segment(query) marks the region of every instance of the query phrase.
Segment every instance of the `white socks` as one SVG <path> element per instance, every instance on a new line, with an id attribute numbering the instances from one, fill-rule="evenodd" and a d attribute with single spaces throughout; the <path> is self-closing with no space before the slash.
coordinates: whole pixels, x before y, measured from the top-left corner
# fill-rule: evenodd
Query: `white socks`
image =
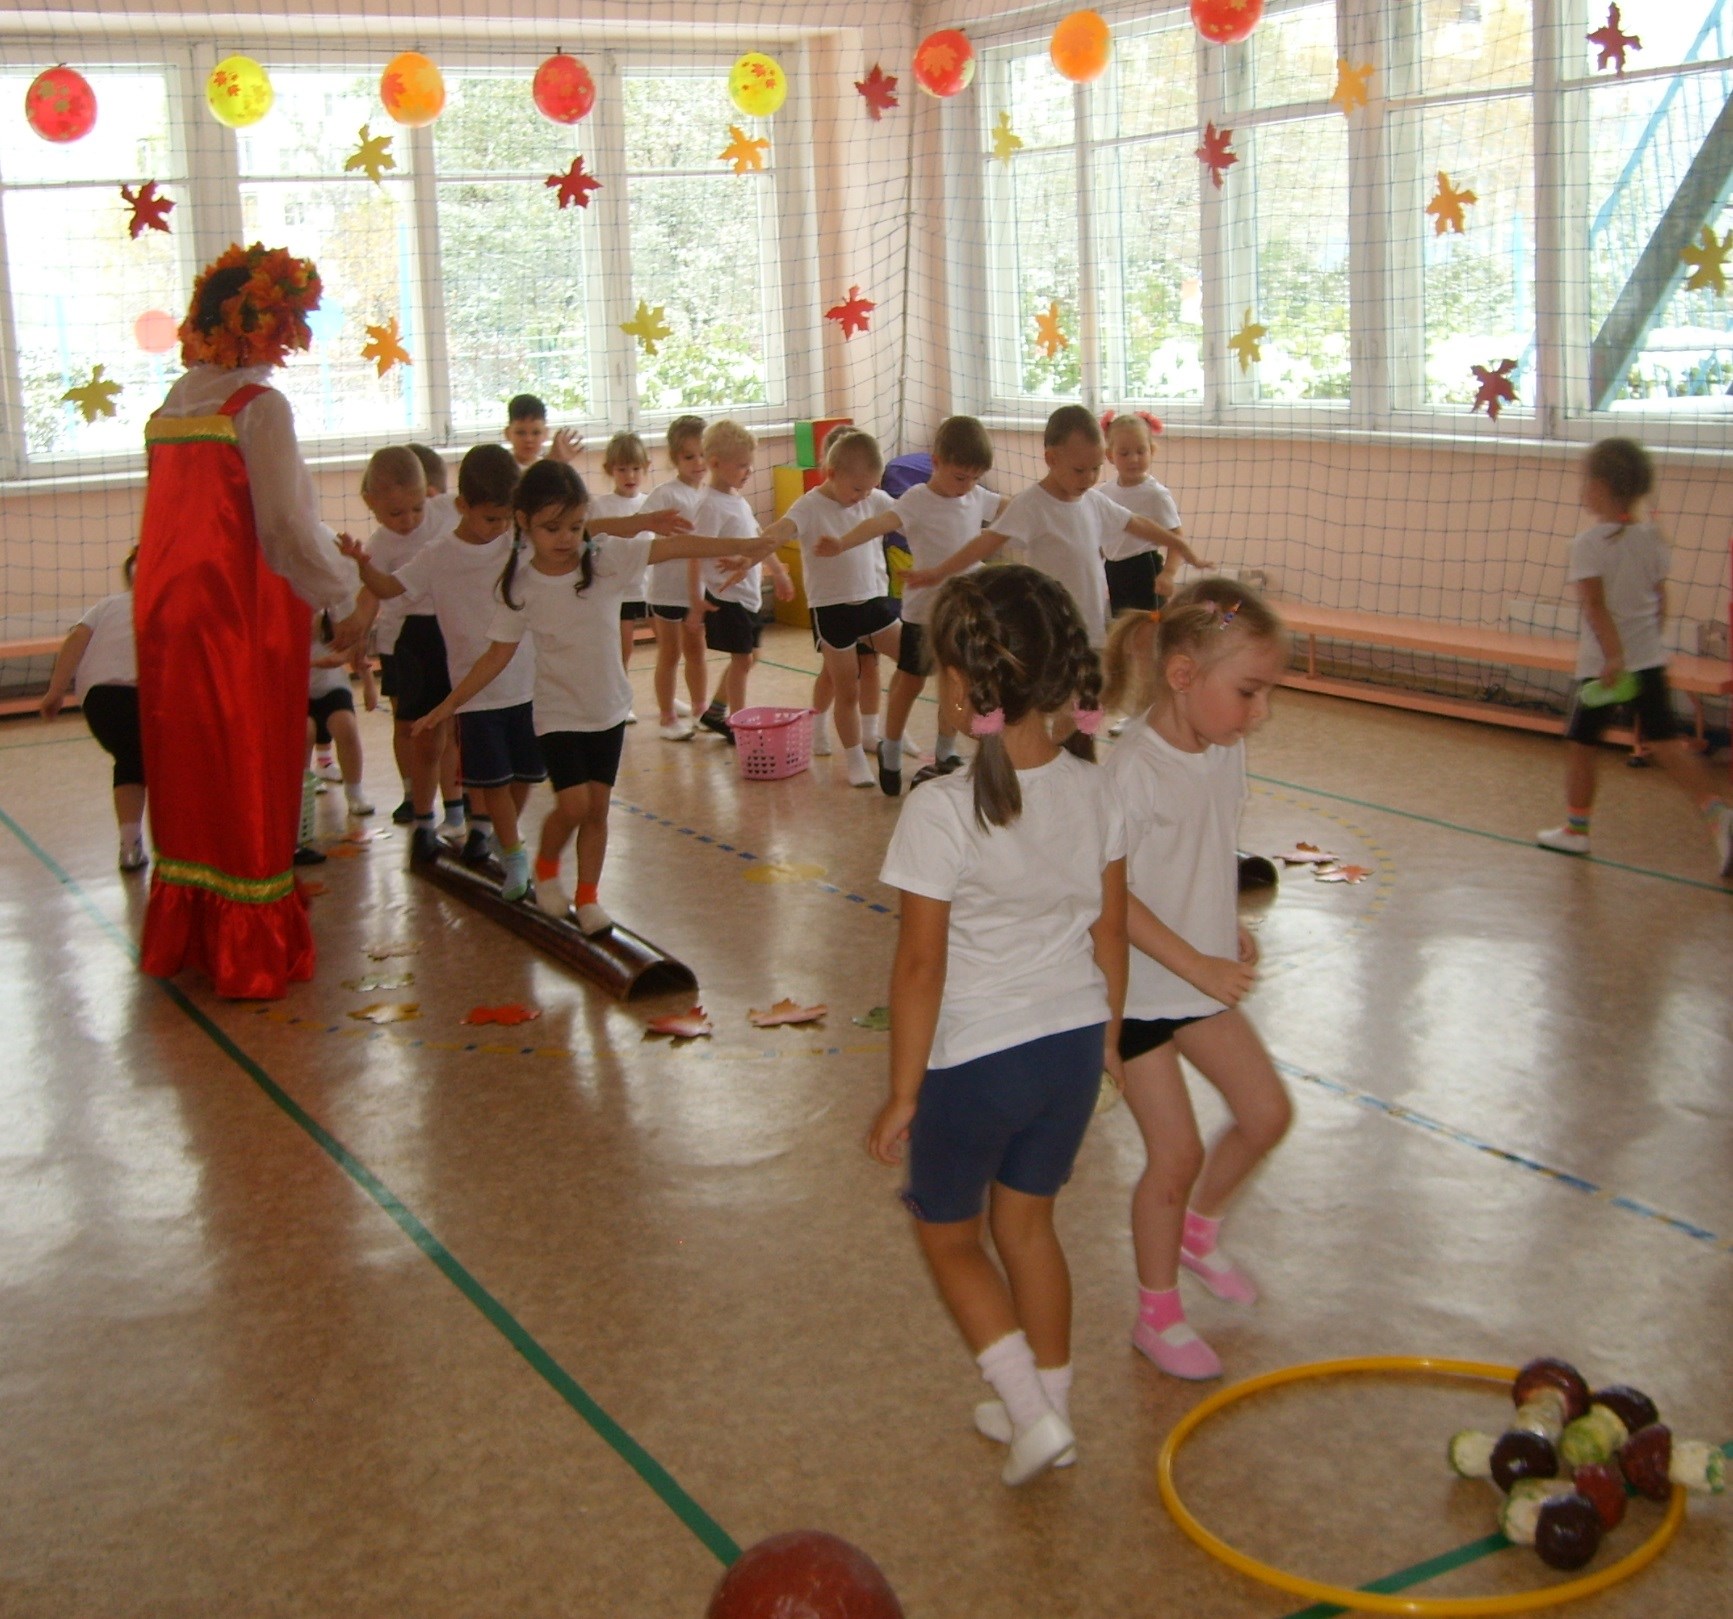
<path id="1" fill-rule="evenodd" d="M 866 714 L 861 714 L 861 733 L 863 745 L 868 748 L 873 747 L 880 738 L 880 718 L 878 714 Z"/>
<path id="2" fill-rule="evenodd" d="M 941 733 L 937 735 L 934 753 L 935 761 L 942 761 L 949 758 L 958 757 L 958 751 L 954 734 Z"/>
<path id="3" fill-rule="evenodd" d="M 1014 1433 L 1020 1434 L 1031 1428 L 1053 1409 L 1034 1361 L 1033 1353 L 1023 1332 L 1018 1330 L 989 1346 L 976 1357 L 982 1375 L 1000 1397 L 1011 1420 Z"/>
<path id="4" fill-rule="evenodd" d="M 814 718 L 812 728 L 813 753 L 822 756 L 830 754 L 832 750 L 829 725 L 829 715 L 825 713 L 817 713 Z"/>
<path id="5" fill-rule="evenodd" d="M 882 738 L 878 744 L 880 761 L 887 770 L 900 770 L 902 761 L 903 743 L 902 739 Z"/>
<path id="6" fill-rule="evenodd" d="M 864 746 L 858 745 L 845 749 L 844 756 L 847 777 L 852 787 L 870 787 L 876 783 L 876 772 L 867 759 Z"/>

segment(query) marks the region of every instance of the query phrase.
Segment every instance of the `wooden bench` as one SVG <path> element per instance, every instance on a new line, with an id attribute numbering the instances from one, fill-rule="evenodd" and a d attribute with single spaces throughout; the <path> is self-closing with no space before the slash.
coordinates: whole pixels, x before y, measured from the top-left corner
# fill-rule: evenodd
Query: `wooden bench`
<path id="1" fill-rule="evenodd" d="M 0 663 L 38 657 L 52 658 L 57 655 L 66 637 L 63 633 L 55 636 L 0 640 Z M 0 717 L 35 712 L 40 704 L 40 695 L 20 694 L 0 697 Z M 78 703 L 77 695 L 69 693 L 66 701 L 68 707 L 76 707 Z"/>
<path id="2" fill-rule="evenodd" d="M 1576 639 L 1521 634 L 1480 626 L 1440 623 L 1271 600 L 1304 650 L 1306 669 L 1289 671 L 1283 683 L 1295 689 L 1560 735 L 1564 728 L 1564 718 L 1489 702 L 1447 696 L 1362 680 L 1318 674 L 1317 643 L 1320 639 L 1417 652 L 1466 661 L 1572 675 L 1576 665 Z M 1702 656 L 1676 655 L 1669 662 L 1669 684 L 1689 698 L 1695 712 L 1699 737 L 1703 729 L 1702 698 L 1733 691 L 1728 664 Z"/>

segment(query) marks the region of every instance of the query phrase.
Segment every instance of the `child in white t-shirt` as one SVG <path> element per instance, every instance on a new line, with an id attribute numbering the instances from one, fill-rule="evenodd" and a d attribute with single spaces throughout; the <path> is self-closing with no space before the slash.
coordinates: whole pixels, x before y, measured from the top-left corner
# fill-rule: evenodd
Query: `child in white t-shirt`
<path id="1" fill-rule="evenodd" d="M 602 471 L 611 484 L 611 490 L 591 495 L 589 512 L 597 518 L 618 518 L 632 516 L 641 510 L 649 496 L 643 486 L 649 467 L 648 453 L 642 439 L 634 432 L 620 432 L 611 437 L 604 453 Z M 622 667 L 629 671 L 637 627 L 650 619 L 647 595 L 649 570 L 647 566 L 625 584 L 625 592 L 620 603 L 619 641 Z M 637 724 L 637 714 L 629 709 L 625 723 Z"/>
<path id="2" fill-rule="evenodd" d="M 718 559 L 689 562 L 694 615 L 701 617 L 706 648 L 728 654 L 729 663 L 717 694 L 697 722 L 733 745 L 735 739 L 728 717 L 746 706 L 747 681 L 756 662 L 760 635 L 761 571 L 769 573 L 778 598 L 792 597 L 792 580 L 783 564 L 771 553 L 743 569 Z M 748 429 L 730 420 L 720 420 L 706 428 L 702 443 L 707 472 L 706 486 L 694 522 L 700 532 L 724 538 L 757 541 L 760 532 L 756 516 L 739 491 L 752 475 L 757 440 Z"/>
<path id="3" fill-rule="evenodd" d="M 876 441 L 866 432 L 838 429 L 826 442 L 824 482 L 795 501 L 784 515 L 764 533 L 776 545 L 795 538 L 801 546 L 805 592 L 811 615 L 813 637 L 834 697 L 836 735 L 843 747 L 847 778 L 854 787 L 871 787 L 876 776 L 863 748 L 858 649 L 865 647 L 895 657 L 901 636 L 898 604 L 888 594 L 888 578 L 881 547 L 821 549 L 822 543 L 875 521 L 892 509 L 891 497 L 876 486 L 884 467 Z"/>
<path id="4" fill-rule="evenodd" d="M 708 686 L 702 614 L 694 614 L 689 565 L 684 559 L 654 565 L 648 573 L 647 600 L 657 641 L 654 687 L 659 713 L 659 735 L 666 741 L 690 741 L 696 726 L 691 716 L 704 710 Z M 703 449 L 704 419 L 684 414 L 670 423 L 665 438 L 675 477 L 655 487 L 639 510 L 646 512 L 669 509 L 693 521 L 704 493 L 706 465 Z M 676 675 L 683 662 L 688 699 L 685 703 L 676 697 Z"/>
<path id="5" fill-rule="evenodd" d="M 137 669 L 133 624 L 132 580 L 137 548 L 125 558 L 121 571 L 127 589 L 104 598 L 90 607 L 64 639 L 51 673 L 49 685 L 38 707 L 43 720 L 57 717 L 69 692 L 76 691 L 90 732 L 113 760 L 111 788 L 119 838 L 119 869 L 126 874 L 139 871 L 149 863 L 142 836 L 146 789 L 138 710 Z"/>
<path id="6" fill-rule="evenodd" d="M 949 583 L 933 605 L 931 643 L 941 683 L 966 714 L 979 746 L 969 771 L 934 779 L 911 794 L 887 852 L 880 880 L 902 891 L 899 937 L 892 973 L 890 1095 L 869 1130 L 868 1151 L 883 1163 L 896 1163 L 908 1139 L 907 1205 L 939 1292 L 997 1398 L 976 1409 L 978 1430 L 1011 1446 L 1001 1477 L 1013 1486 L 1072 1458 L 1069 1276 L 1053 1225 L 1054 1199 L 1067 1179 L 1097 1101 L 1104 1059 L 1113 1067 L 1127 963 L 1123 819 L 1090 740 L 1099 723 L 1100 670 L 1068 593 L 1027 567 L 1008 566 Z M 1061 711 L 1074 716 L 1064 747 L 1051 740 L 1050 724 Z M 984 1202 L 999 1265 L 984 1247 Z"/>
<path id="7" fill-rule="evenodd" d="M 1127 1100 L 1143 1136 L 1149 1162 L 1133 1196 L 1132 1222 L 1140 1301 L 1133 1343 L 1163 1371 L 1187 1380 L 1219 1376 L 1221 1361 L 1187 1322 L 1177 1286 L 1182 1264 L 1219 1298 L 1250 1304 L 1257 1290 L 1217 1245 L 1219 1222 L 1229 1198 L 1289 1128 L 1292 1106 L 1263 1045 L 1237 1004 L 1253 985 L 1258 954 L 1254 938 L 1237 920 L 1236 833 L 1246 790 L 1243 737 L 1267 718 L 1269 694 L 1287 665 L 1288 647 L 1282 624 L 1256 596 L 1223 579 L 1204 579 L 1179 592 L 1162 610 L 1159 625 L 1144 613 L 1117 620 L 1107 654 L 1107 704 L 1135 714 L 1106 765 L 1126 818 L 1131 968 L 1119 1045 Z M 1232 1121 L 1204 1153 L 1179 1061 L 1182 1055 L 1222 1094 Z"/>
<path id="8" fill-rule="evenodd" d="M 1095 488 L 1105 457 L 1104 437 L 1095 415 L 1080 405 L 1062 407 L 1050 416 L 1044 434 L 1045 478 L 1014 497 L 990 528 L 941 565 L 911 571 L 904 583 L 917 589 L 938 583 L 977 564 L 1009 544 L 1015 557 L 1060 581 L 1073 596 L 1093 647 L 1105 645 L 1107 621 L 1107 594 L 1103 556 L 1125 536 L 1161 543 L 1171 541 L 1169 530 L 1129 511 Z"/>
<path id="9" fill-rule="evenodd" d="M 1582 609 L 1576 675 L 1582 683 L 1567 720 L 1566 823 L 1538 834 L 1539 844 L 1559 852 L 1588 855 L 1590 818 L 1595 794 L 1597 745 L 1609 721 L 1623 708 L 1634 713 L 1644 741 L 1672 781 L 1692 798 L 1713 834 L 1721 877 L 1733 877 L 1733 813 L 1720 782 L 1679 737 L 1667 677 L 1668 657 L 1663 639 L 1668 549 L 1655 528 L 1635 515 L 1654 487 L 1654 467 L 1648 453 L 1632 439 L 1614 438 L 1593 445 L 1583 466 L 1582 504 L 1600 521 L 1572 539 L 1568 575 Z M 1634 688 L 1622 701 L 1612 700 L 1622 682 Z"/>
<path id="10" fill-rule="evenodd" d="M 488 643 L 442 705 L 420 723 L 427 727 L 479 700 L 516 662 L 525 636 L 533 642 L 533 727 L 556 797 L 556 805 L 543 824 L 535 870 L 538 904 L 555 915 L 569 914 L 586 936 L 604 933 L 615 924 L 599 901 L 611 791 L 616 781 L 631 698 L 616 632 L 623 593 L 639 584 L 646 566 L 671 559 L 755 555 L 768 546 L 690 535 L 618 534 L 597 546 L 589 537 L 586 521 L 590 503 L 582 478 L 568 465 L 548 460 L 531 467 L 519 481 L 514 502 L 515 531 L 530 547 L 526 566 L 515 549 L 507 561 L 485 631 Z M 563 850 L 576 833 L 579 877 L 570 909 L 559 879 Z"/>
<path id="11" fill-rule="evenodd" d="M 1155 447 L 1154 436 L 1164 431 L 1158 418 L 1143 412 L 1119 415 L 1108 412 L 1102 423 L 1106 436 L 1106 454 L 1118 477 L 1106 490 L 1113 501 L 1165 531 L 1166 559 L 1155 541 L 1127 534 L 1114 541 L 1104 556 L 1111 617 L 1127 611 L 1155 612 L 1160 603 L 1161 577 L 1172 572 L 1177 559 L 1198 566 L 1198 559 L 1183 539 L 1179 512 L 1170 490 L 1149 475 Z"/>
<path id="12" fill-rule="evenodd" d="M 928 482 L 910 488 L 881 514 L 862 521 L 838 538 L 817 540 L 813 549 L 820 556 L 840 555 L 899 530 L 908 541 L 915 574 L 939 567 L 976 538 L 1007 504 L 1000 496 L 979 486 L 979 480 L 991 468 L 993 452 L 990 436 L 974 417 L 956 416 L 944 420 L 935 436 L 932 453 L 933 469 Z M 891 797 L 900 794 L 904 737 L 909 715 L 932 669 L 926 634 L 933 589 L 910 585 L 906 576 L 901 605 L 903 625 L 896 672 L 892 679 L 884 735 L 878 746 L 877 773 L 882 792 Z M 959 716 L 941 706 L 933 762 L 916 779 L 948 773 L 963 764 L 955 742 Z"/>
<path id="13" fill-rule="evenodd" d="M 342 656 L 334 664 L 329 656 L 333 615 L 320 612 L 312 619 L 308 706 L 308 745 L 309 765 L 316 748 L 334 746 L 350 818 L 371 816 L 375 807 L 366 799 L 363 781 L 363 750 L 350 680 L 352 656 Z M 336 622 L 348 616 L 354 609 L 352 605 L 334 616 Z"/>

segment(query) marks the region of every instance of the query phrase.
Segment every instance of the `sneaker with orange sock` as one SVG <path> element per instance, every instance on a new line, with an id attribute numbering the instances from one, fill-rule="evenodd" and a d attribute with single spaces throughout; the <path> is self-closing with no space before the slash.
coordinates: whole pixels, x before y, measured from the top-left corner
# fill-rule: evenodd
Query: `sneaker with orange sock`
<path id="1" fill-rule="evenodd" d="M 1134 1347 L 1167 1374 L 1186 1380 L 1207 1380 L 1222 1375 L 1222 1365 L 1216 1354 L 1187 1322 L 1177 1286 L 1163 1290 L 1139 1289 L 1139 1319 L 1132 1336 Z"/>
<path id="2" fill-rule="evenodd" d="M 599 903 L 599 885 L 579 883 L 576 890 L 571 915 L 587 938 L 611 931 L 614 925 L 612 918 Z"/>
<path id="3" fill-rule="evenodd" d="M 1258 1291 L 1251 1279 L 1231 1261 L 1219 1247 L 1220 1220 L 1202 1216 L 1188 1208 L 1185 1218 L 1180 1257 L 1181 1264 L 1196 1275 L 1214 1296 L 1229 1302 L 1249 1304 L 1257 1299 Z"/>
<path id="4" fill-rule="evenodd" d="M 537 905 L 544 913 L 558 917 L 564 917 L 567 901 L 560 882 L 560 861 L 544 859 L 538 856 L 534 868 L 534 884 Z"/>

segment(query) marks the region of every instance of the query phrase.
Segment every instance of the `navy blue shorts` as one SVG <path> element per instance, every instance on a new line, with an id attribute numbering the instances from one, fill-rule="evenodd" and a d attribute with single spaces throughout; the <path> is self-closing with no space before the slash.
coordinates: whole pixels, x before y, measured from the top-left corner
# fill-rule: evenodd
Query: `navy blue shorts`
<path id="1" fill-rule="evenodd" d="M 1595 745 L 1616 716 L 1625 715 L 1635 719 L 1644 742 L 1669 741 L 1678 735 L 1678 726 L 1673 711 L 1667 672 L 1664 667 L 1652 667 L 1635 672 L 1639 683 L 1638 694 L 1627 704 L 1590 707 L 1580 702 L 1580 689 L 1573 699 L 1564 734 L 1569 741 Z"/>
<path id="2" fill-rule="evenodd" d="M 943 1069 L 927 1070 L 910 1130 L 909 1181 L 902 1199 L 916 1218 L 927 1223 L 955 1223 L 980 1215 L 989 1185 L 995 1181 L 1028 1196 L 1052 1197 L 1065 1185 L 1098 1100 L 1103 1063 L 1103 1026 L 1099 1024 L 1048 1036 Z"/>
<path id="3" fill-rule="evenodd" d="M 390 684 L 386 691 L 391 698 L 394 719 L 405 724 L 424 717 L 442 702 L 451 690 L 444 642 L 436 617 L 430 614 L 411 614 L 404 619 L 390 659 Z"/>
<path id="4" fill-rule="evenodd" d="M 532 704 L 528 702 L 501 709 L 458 713 L 463 786 L 480 789 L 510 785 L 514 782 L 540 783 L 548 774 L 534 728 Z"/>

